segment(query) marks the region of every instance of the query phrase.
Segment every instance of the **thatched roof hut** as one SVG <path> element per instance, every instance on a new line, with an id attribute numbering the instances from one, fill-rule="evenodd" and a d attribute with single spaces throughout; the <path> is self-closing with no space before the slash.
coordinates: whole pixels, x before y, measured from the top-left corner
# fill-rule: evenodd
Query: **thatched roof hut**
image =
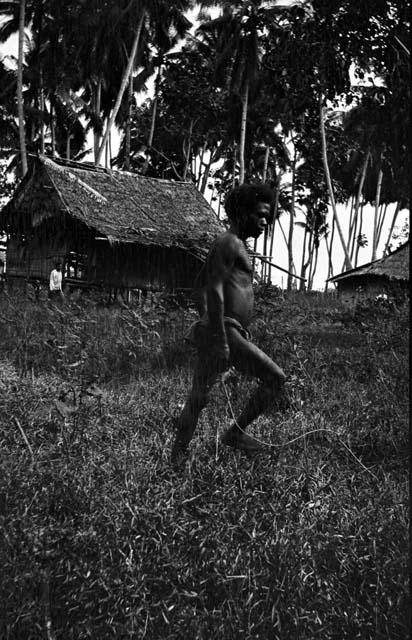
<path id="1" fill-rule="evenodd" d="M 77 163 L 52 160 L 44 156 L 34 159 L 29 171 L 16 190 L 15 194 L 0 213 L 0 232 L 7 234 L 7 277 L 23 277 L 27 279 L 47 279 L 55 259 L 64 261 L 66 280 L 81 284 L 131 288 L 188 287 L 193 285 L 194 274 L 201 268 L 211 242 L 223 228 L 212 208 L 192 183 L 149 178 L 127 172 L 107 170 Z"/>
<path id="2" fill-rule="evenodd" d="M 373 298 L 380 294 L 402 294 L 408 290 L 409 282 L 409 240 L 388 255 L 380 259 L 344 272 L 329 279 L 329 282 L 336 283 L 342 300 L 348 303 L 354 303 L 361 299 Z"/>

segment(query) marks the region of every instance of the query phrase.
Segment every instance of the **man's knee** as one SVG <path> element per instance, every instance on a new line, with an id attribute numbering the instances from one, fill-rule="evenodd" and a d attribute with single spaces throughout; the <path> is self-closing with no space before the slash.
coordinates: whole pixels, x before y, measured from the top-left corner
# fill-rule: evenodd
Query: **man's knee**
<path id="1" fill-rule="evenodd" d="M 206 405 L 209 399 L 209 393 L 207 392 L 196 390 L 192 390 L 190 398 L 190 403 L 193 410 L 200 412 Z"/>
<path id="2" fill-rule="evenodd" d="M 266 392 L 270 394 L 275 394 L 277 395 L 284 390 L 286 380 L 286 376 L 284 372 L 279 368 L 274 371 L 263 380 L 263 386 Z"/>

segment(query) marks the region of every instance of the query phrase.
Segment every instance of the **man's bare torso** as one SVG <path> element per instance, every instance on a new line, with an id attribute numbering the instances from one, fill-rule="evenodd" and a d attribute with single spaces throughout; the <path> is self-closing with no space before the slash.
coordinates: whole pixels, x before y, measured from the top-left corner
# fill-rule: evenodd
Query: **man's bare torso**
<path id="1" fill-rule="evenodd" d="M 252 316 L 254 299 L 252 284 L 252 266 L 244 242 L 234 234 L 229 231 L 217 238 L 210 250 L 206 266 L 207 282 L 204 292 L 204 314 L 210 316 L 210 310 L 207 303 L 208 298 L 207 293 L 208 288 L 218 277 L 221 281 L 223 289 L 224 315 L 235 319 L 245 328 L 249 325 Z"/>

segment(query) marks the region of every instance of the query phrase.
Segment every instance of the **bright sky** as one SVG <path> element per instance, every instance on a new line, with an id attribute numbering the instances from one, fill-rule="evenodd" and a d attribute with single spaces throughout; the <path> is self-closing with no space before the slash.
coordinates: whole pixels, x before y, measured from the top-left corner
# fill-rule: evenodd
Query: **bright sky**
<path id="1" fill-rule="evenodd" d="M 368 238 L 368 247 L 360 248 L 358 265 L 368 263 L 371 259 L 371 250 L 373 227 L 374 207 L 367 205 L 364 209 L 364 218 L 362 231 Z M 322 239 L 319 250 L 318 265 L 314 281 L 314 289 L 323 290 L 327 276 L 328 260 L 325 239 Z M 287 268 L 288 264 L 287 248 L 281 232 L 277 229 L 273 254 L 273 261 L 280 266 Z M 297 273 L 300 274 L 300 268 L 302 253 L 304 231 L 300 226 L 295 226 L 293 243 L 294 249 L 294 256 Z M 336 230 L 333 251 L 334 261 L 334 276 L 343 271 L 344 254 Z M 395 202 L 388 207 L 377 255 L 381 257 L 388 235 L 395 207 Z M 11 56 L 17 57 L 17 35 L 13 35 L 6 43 L 0 45 L 0 57 Z M 349 214 L 349 208 L 338 204 L 338 213 L 345 238 L 348 238 Z M 280 286 L 286 286 L 287 275 L 278 270 L 272 269 L 272 282 Z M 409 219 L 409 211 L 404 210 L 398 214 L 398 221 L 395 227 L 395 231 L 399 231 Z M 112 132 L 112 152 L 115 156 L 118 150 L 120 138 L 117 131 Z M 285 213 L 280 220 L 286 235 L 288 234 L 289 218 Z M 188 17 L 193 23 L 196 18 L 197 10 L 193 10 Z M 332 214 L 331 209 L 328 214 L 329 229 L 332 227 Z M 148 82 L 148 89 L 149 96 L 153 91 L 152 83 Z M 140 102 L 146 98 L 148 94 L 139 94 Z M 205 196 L 210 201 L 211 192 L 207 190 Z M 88 145 L 92 147 L 92 134 Z M 297 221 L 304 216 L 298 214 Z M 14 66 L 12 59 L 9 66 Z M 258 251 L 262 251 L 262 247 L 258 247 Z M 214 10 L 215 16 L 218 10 Z"/>

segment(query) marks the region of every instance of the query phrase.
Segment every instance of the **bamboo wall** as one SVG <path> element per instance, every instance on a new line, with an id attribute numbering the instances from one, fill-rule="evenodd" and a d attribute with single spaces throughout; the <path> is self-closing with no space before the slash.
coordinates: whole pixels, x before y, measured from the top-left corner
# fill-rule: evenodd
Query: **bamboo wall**
<path id="1" fill-rule="evenodd" d="M 110 247 L 108 243 L 96 242 L 96 271 L 95 280 L 99 283 L 128 288 L 153 289 L 165 288 L 169 289 L 182 288 L 193 288 L 194 280 L 203 263 L 181 249 L 165 248 L 154 246 L 145 246 L 133 244 Z"/>
<path id="2" fill-rule="evenodd" d="M 83 285 L 97 285 L 104 288 L 147 289 L 155 290 L 160 289 L 193 288 L 196 276 L 203 265 L 200 261 L 181 249 L 139 245 L 135 244 L 111 246 L 107 241 L 87 240 L 84 236 L 67 234 L 66 239 L 54 237 L 55 242 L 45 243 L 43 234 L 22 243 L 12 238 L 8 241 L 7 254 L 7 276 L 47 281 L 56 261 L 60 260 L 63 264 L 64 275 L 73 286 L 76 281 Z"/>
<path id="3" fill-rule="evenodd" d="M 345 279 L 338 283 L 338 290 L 341 301 L 349 306 L 353 306 L 360 302 L 375 299 L 379 294 L 390 293 L 391 288 L 389 280 L 387 278 L 379 277 L 355 277 L 357 278 Z"/>
<path id="4" fill-rule="evenodd" d="M 13 238 L 8 241 L 6 268 L 7 277 L 20 277 L 44 280 L 48 280 L 51 272 L 57 260 L 63 262 L 67 251 L 67 247 L 64 243 L 52 248 L 41 244 L 35 238 L 30 243 L 22 244 Z"/>

